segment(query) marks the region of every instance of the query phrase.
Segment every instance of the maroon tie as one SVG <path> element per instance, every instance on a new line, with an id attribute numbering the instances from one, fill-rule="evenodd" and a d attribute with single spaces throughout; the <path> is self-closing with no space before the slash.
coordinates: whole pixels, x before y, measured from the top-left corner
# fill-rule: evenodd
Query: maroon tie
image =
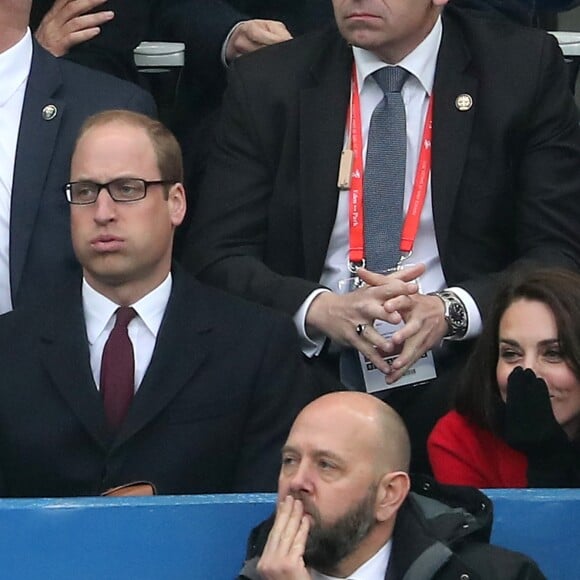
<path id="1" fill-rule="evenodd" d="M 101 363 L 100 386 L 103 398 L 106 418 L 113 430 L 117 431 L 125 417 L 133 397 L 134 389 L 134 358 L 133 347 L 128 334 L 128 324 L 136 315 L 135 309 L 128 307 L 121 307 L 117 310 L 115 324 L 104 347 Z"/>

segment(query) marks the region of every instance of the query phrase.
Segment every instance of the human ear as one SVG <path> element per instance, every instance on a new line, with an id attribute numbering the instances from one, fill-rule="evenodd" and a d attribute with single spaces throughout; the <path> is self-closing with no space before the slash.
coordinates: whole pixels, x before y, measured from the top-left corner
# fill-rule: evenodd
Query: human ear
<path id="1" fill-rule="evenodd" d="M 394 517 L 408 494 L 410 489 L 410 479 L 408 473 L 401 471 L 385 473 L 380 480 L 377 492 L 376 519 L 379 521 L 385 521 Z"/>
<path id="2" fill-rule="evenodd" d="M 172 224 L 176 227 L 181 224 L 185 216 L 187 203 L 186 200 L 185 190 L 182 184 L 178 182 L 171 186 L 168 193 L 168 203 L 170 216 Z"/>

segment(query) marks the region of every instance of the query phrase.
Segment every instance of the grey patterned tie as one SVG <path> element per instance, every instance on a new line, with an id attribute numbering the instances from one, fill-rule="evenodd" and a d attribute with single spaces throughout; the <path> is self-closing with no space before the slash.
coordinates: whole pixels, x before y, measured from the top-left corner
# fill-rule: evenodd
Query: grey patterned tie
<path id="1" fill-rule="evenodd" d="M 385 67 L 373 73 L 373 77 L 384 93 L 384 97 L 372 114 L 369 131 L 364 180 L 364 209 L 365 255 L 367 268 L 373 271 L 382 271 L 396 266 L 400 253 L 400 239 L 402 223 L 406 160 L 406 116 L 401 90 L 409 75 L 408 71 L 399 67 Z"/>

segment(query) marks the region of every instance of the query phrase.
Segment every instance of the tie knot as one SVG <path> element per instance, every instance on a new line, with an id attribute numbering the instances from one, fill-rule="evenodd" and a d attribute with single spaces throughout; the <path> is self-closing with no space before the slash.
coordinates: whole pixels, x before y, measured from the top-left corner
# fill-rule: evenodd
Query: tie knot
<path id="1" fill-rule="evenodd" d="M 381 89 L 385 94 L 390 93 L 399 93 L 401 90 L 410 73 L 406 70 L 398 66 L 394 67 L 390 66 L 379 69 L 372 74 L 373 77 Z"/>
<path id="2" fill-rule="evenodd" d="M 119 307 L 116 312 L 116 319 L 115 323 L 114 328 L 126 328 L 130 322 L 136 315 L 136 311 L 131 307 Z"/>

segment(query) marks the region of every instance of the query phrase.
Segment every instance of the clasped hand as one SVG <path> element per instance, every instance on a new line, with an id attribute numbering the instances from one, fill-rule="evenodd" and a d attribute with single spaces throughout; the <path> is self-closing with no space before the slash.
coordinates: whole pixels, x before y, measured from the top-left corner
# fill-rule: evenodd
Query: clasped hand
<path id="1" fill-rule="evenodd" d="M 338 344 L 353 347 L 363 354 L 381 371 L 385 374 L 387 383 L 395 382 L 428 350 L 440 341 L 447 331 L 443 303 L 438 297 L 419 294 L 415 280 L 425 272 L 424 264 L 416 264 L 386 275 L 373 273 L 363 269 L 356 271 L 366 286 L 347 294 L 341 295 L 328 292 L 320 294 L 313 302 L 307 314 L 307 329 L 323 333 Z M 372 326 L 377 319 L 394 325 L 405 324 L 388 338 L 384 337 Z M 384 361 L 384 356 L 398 354 L 392 365 Z M 357 333 L 358 325 L 363 325 L 364 331 Z"/>

